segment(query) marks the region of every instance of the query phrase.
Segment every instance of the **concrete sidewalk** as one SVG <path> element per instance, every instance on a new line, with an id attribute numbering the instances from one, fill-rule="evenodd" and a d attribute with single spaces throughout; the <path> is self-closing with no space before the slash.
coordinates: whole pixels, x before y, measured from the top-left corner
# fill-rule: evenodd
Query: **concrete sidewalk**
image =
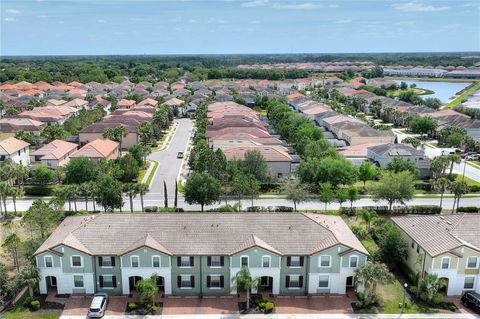
<path id="1" fill-rule="evenodd" d="M 259 318 L 268 319 L 480 319 L 480 316 L 472 314 L 444 313 L 446 314 L 273 314 L 263 315 L 265 314 L 251 315 L 228 314 L 208 315 L 166 315 L 144 316 L 104 316 L 103 319 L 255 319 Z M 85 319 L 85 316 L 61 316 L 60 319 Z"/>

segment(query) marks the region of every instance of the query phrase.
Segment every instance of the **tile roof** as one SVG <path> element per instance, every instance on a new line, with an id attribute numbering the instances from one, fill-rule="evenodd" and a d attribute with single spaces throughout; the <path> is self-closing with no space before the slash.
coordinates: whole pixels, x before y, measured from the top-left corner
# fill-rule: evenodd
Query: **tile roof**
<path id="1" fill-rule="evenodd" d="M 106 158 L 116 150 L 119 146 L 119 143 L 108 139 L 97 139 L 91 142 L 90 142 L 77 151 L 70 155 L 70 157 L 78 157 L 99 158 Z"/>
<path id="2" fill-rule="evenodd" d="M 234 147 L 226 149 L 223 149 L 224 154 L 228 160 L 236 159 L 243 160 L 247 152 L 252 151 L 257 151 L 261 153 L 263 157 L 266 162 L 291 162 L 292 158 L 284 148 L 279 146 L 265 146 L 261 146 L 251 147 Z"/>
<path id="3" fill-rule="evenodd" d="M 35 156 L 42 156 L 41 159 L 60 159 L 72 151 L 77 149 L 78 145 L 74 143 L 67 142 L 62 140 L 54 140 L 31 153 L 30 155 Z"/>
<path id="4" fill-rule="evenodd" d="M 231 255 L 251 247 L 260 247 L 281 255 L 309 255 L 336 245 L 340 244 L 368 255 L 366 250 L 351 232 L 341 218 L 334 216 L 292 213 L 253 213 L 231 214 L 205 213 L 175 213 L 173 214 L 107 214 L 67 217 L 35 253 L 38 254 L 50 250 L 54 247 L 67 243 L 77 249 L 93 255 L 121 255 L 138 247 L 146 246 L 175 255 Z"/>
<path id="5" fill-rule="evenodd" d="M 16 152 L 29 146 L 30 144 L 22 140 L 17 139 L 13 137 L 9 137 L 5 139 L 0 141 L 0 155 L 10 155 L 15 153 Z"/>
<path id="6" fill-rule="evenodd" d="M 425 216 L 415 215 L 395 217 L 390 218 L 393 222 L 404 231 L 430 255 L 434 257 L 443 253 L 448 252 L 465 245 L 474 249 L 480 252 L 480 214 L 456 214 L 458 215 Z"/>

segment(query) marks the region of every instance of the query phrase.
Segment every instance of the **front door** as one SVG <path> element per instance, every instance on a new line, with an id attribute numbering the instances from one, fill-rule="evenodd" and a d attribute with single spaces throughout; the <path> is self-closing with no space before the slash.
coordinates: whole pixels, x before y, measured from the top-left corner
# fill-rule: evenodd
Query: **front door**
<path id="1" fill-rule="evenodd" d="M 346 278 L 346 287 L 353 287 L 354 285 L 354 277 L 352 276 L 350 276 Z"/>
<path id="2" fill-rule="evenodd" d="M 52 276 L 49 277 L 50 283 L 50 287 L 57 287 L 57 282 L 56 277 Z"/>

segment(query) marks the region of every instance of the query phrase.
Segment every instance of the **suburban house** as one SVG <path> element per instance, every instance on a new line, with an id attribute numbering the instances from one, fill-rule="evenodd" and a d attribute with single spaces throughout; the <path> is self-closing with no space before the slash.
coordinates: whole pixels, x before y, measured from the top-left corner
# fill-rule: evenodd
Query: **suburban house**
<path id="1" fill-rule="evenodd" d="M 75 158 L 84 157 L 89 158 L 98 163 L 103 159 L 108 160 L 112 160 L 118 158 L 120 149 L 119 143 L 108 139 L 97 139 L 91 142 L 90 142 L 81 148 L 70 155 L 70 158 Z"/>
<path id="2" fill-rule="evenodd" d="M 0 138 L 13 137 L 17 132 L 22 131 L 32 133 L 36 136 L 39 136 L 44 127 L 44 123 L 34 120 L 26 118 L 0 118 Z"/>
<path id="3" fill-rule="evenodd" d="M 408 243 L 408 256 L 404 262 L 407 266 L 422 277 L 426 274 L 436 274 L 447 282 L 445 290 L 447 295 L 460 295 L 466 291 L 475 291 L 480 293 L 480 238 L 479 234 L 480 224 L 480 214 L 456 214 L 454 215 L 435 215 L 423 216 L 415 215 L 396 217 L 391 218 L 392 222 L 399 227 L 405 239 Z"/>
<path id="4" fill-rule="evenodd" d="M 171 295 L 221 295 L 236 294 L 236 289 L 230 283 L 241 267 L 248 267 L 253 278 L 258 278 L 262 291 L 286 295 L 345 294 L 347 288 L 354 285 L 355 270 L 367 263 L 368 253 L 359 241 L 340 217 L 315 214 L 270 213 L 221 214 L 211 213 L 184 213 L 180 214 L 105 214 L 67 217 L 34 254 L 40 275 L 39 289 L 41 293 L 72 294 L 90 294 L 103 291 L 111 295 L 130 294 L 135 288 L 135 283 L 156 273 L 160 293 Z"/>
<path id="5" fill-rule="evenodd" d="M 13 137 L 9 137 L 0 141 L 0 163 L 3 163 L 5 160 L 10 159 L 17 164 L 21 164 L 25 166 L 28 166 L 30 162 L 29 152 L 29 148 L 30 144 L 22 140 L 17 139 Z"/>
<path id="6" fill-rule="evenodd" d="M 384 144 L 373 146 L 367 148 L 367 155 L 368 159 L 376 163 L 381 167 L 384 167 L 395 158 L 395 157 L 413 161 L 416 165 L 418 171 L 419 177 L 424 177 L 431 176 L 430 168 L 431 160 L 425 155 L 424 151 L 415 148 L 409 145 L 405 144 L 393 144 Z"/>
<path id="7" fill-rule="evenodd" d="M 55 169 L 59 167 L 67 164 L 69 160 L 69 156 L 77 150 L 78 146 L 77 144 L 68 142 L 61 140 L 54 140 L 31 153 L 30 155 L 32 164 L 40 163 L 50 168 Z"/>
<path id="8" fill-rule="evenodd" d="M 118 108 L 129 109 L 135 106 L 136 105 L 136 101 L 135 100 L 121 99 L 122 100 L 118 101 L 117 106 Z"/>
<path id="9" fill-rule="evenodd" d="M 24 111 L 17 115 L 17 117 L 22 118 L 27 118 L 41 122 L 47 125 L 59 124 L 61 125 L 71 116 L 79 112 L 77 108 L 61 105 L 59 106 L 54 106 L 36 107 L 33 109 Z"/>

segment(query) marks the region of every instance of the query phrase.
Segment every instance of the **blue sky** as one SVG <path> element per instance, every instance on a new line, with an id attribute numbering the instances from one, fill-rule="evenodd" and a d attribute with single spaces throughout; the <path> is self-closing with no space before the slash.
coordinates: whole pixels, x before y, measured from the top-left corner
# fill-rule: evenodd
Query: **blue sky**
<path id="1" fill-rule="evenodd" d="M 1 25 L 0 54 L 5 55 L 166 54 L 280 53 L 387 52 L 480 51 L 480 0 L 366 0 L 307 0 L 303 1 L 271 0 L 93 0 L 0 0 Z"/>

